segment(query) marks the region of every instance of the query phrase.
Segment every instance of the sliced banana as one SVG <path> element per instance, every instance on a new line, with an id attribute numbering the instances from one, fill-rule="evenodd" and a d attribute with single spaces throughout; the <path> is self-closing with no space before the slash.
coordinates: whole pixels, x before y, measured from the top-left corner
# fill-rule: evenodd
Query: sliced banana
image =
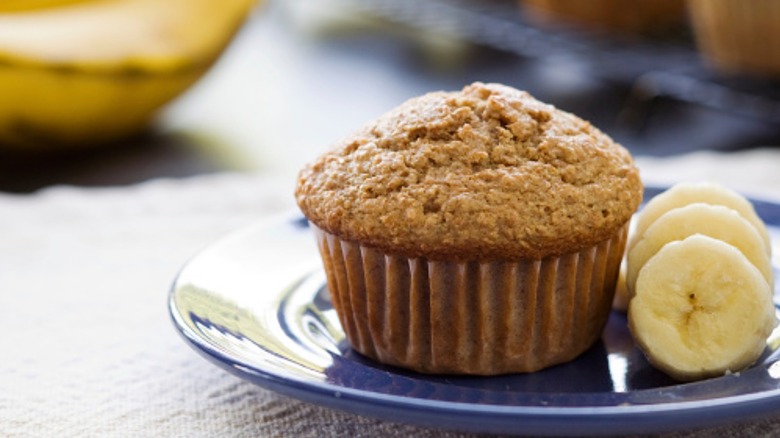
<path id="1" fill-rule="evenodd" d="M 701 202 L 709 204 L 726 206 L 733 209 L 753 225 L 763 240 L 766 253 L 771 255 L 771 242 L 769 234 L 763 222 L 756 213 L 751 203 L 739 193 L 712 182 L 683 182 L 675 185 L 651 199 L 636 217 L 636 227 L 628 246 L 630 251 L 641 239 L 649 226 L 657 219 L 667 211 L 693 203 Z"/>
<path id="2" fill-rule="evenodd" d="M 629 327 L 639 347 L 653 365 L 676 379 L 687 381 L 740 371 L 755 362 L 766 346 L 766 340 L 775 326 L 775 313 L 769 286 L 757 268 L 734 246 L 704 235 L 693 235 L 681 241 L 671 242 L 659 250 L 642 268 L 636 281 L 636 293 L 630 302 L 628 313 Z"/>
<path id="3" fill-rule="evenodd" d="M 627 311 L 629 299 L 629 293 L 627 287 L 627 283 L 626 279 L 627 275 L 627 265 L 625 257 L 620 265 L 618 278 L 616 282 L 615 291 L 612 306 L 613 309 L 623 312 Z"/>
<path id="4" fill-rule="evenodd" d="M 634 294 L 637 275 L 648 260 L 667 243 L 680 240 L 697 233 L 721 240 L 738 248 L 754 266 L 758 268 L 767 283 L 773 287 L 773 274 L 770 257 L 766 254 L 763 240 L 754 227 L 733 209 L 719 205 L 713 205 L 702 203 L 695 203 L 670 210 L 659 217 L 646 229 L 643 237 L 628 251 L 626 281 L 629 298 Z"/>

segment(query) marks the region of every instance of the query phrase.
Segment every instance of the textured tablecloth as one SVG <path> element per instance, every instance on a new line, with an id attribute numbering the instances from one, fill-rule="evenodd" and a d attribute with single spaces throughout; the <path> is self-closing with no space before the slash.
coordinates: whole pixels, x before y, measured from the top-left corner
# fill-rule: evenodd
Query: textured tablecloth
<path id="1" fill-rule="evenodd" d="M 57 187 L 26 196 L 0 195 L 0 437 L 57 436 L 181 436 L 406 437 L 410 436 L 437 437 L 471 436 L 361 417 L 303 403 L 252 385 L 212 365 L 187 346 L 173 328 L 166 309 L 168 289 L 178 269 L 196 252 L 224 234 L 278 212 L 294 208 L 291 180 L 233 174 L 204 176 L 181 180 L 160 180 L 129 187 L 93 189 Z M 638 159 L 646 183 L 669 183 L 679 180 L 717 180 L 752 195 L 780 200 L 780 150 L 769 149 L 731 155 L 698 154 L 671 159 Z M 717 429 L 719 436 L 780 436 L 780 418 Z M 713 431 L 679 432 L 673 436 L 709 436 Z"/>

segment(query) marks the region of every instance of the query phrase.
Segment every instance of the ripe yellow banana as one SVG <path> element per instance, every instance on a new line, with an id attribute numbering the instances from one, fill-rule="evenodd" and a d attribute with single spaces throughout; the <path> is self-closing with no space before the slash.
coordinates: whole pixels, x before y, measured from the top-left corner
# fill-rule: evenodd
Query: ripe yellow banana
<path id="1" fill-rule="evenodd" d="M 766 255 L 764 241 L 754 227 L 734 210 L 724 206 L 701 203 L 694 203 L 670 210 L 659 217 L 645 230 L 643 237 L 628 251 L 627 264 L 626 283 L 630 299 L 636 289 L 635 284 L 638 274 L 647 261 L 661 248 L 669 242 L 680 240 L 695 234 L 702 234 L 728 243 L 739 249 L 753 265 L 757 267 L 768 284 L 773 287 L 773 273 L 770 258 Z"/>
<path id="2" fill-rule="evenodd" d="M 112 140 L 136 132 L 147 124 L 157 109 L 191 85 L 211 66 L 248 14 L 256 0 L 35 0 L 30 10 L 20 11 L 12 4 L 0 10 L 0 146 L 32 148 L 81 147 Z"/>
<path id="3" fill-rule="evenodd" d="M 56 7 L 74 3 L 84 2 L 89 0 L 3 0 L 0 4 L 0 13 L 22 11 L 29 11 L 37 9 Z"/>
<path id="4" fill-rule="evenodd" d="M 668 243 L 649 260 L 641 270 L 637 279 L 635 295 L 630 301 L 628 311 L 629 327 L 639 347 L 653 365 L 676 379 L 685 381 L 721 375 L 728 372 L 737 372 L 754 363 L 766 346 L 766 341 L 776 324 L 775 312 L 769 287 L 761 274 L 738 249 L 717 239 L 701 235 L 693 235 L 683 240 Z"/>
<path id="5" fill-rule="evenodd" d="M 712 182 L 703 182 L 695 183 L 686 182 L 677 184 L 650 200 L 637 216 L 635 230 L 627 246 L 630 251 L 642 238 L 648 227 L 657 219 L 667 211 L 693 203 L 700 202 L 728 207 L 733 209 L 753 225 L 763 239 L 766 253 L 771 255 L 771 242 L 769 234 L 763 222 L 756 213 L 751 203 L 741 195 L 734 191 Z"/>

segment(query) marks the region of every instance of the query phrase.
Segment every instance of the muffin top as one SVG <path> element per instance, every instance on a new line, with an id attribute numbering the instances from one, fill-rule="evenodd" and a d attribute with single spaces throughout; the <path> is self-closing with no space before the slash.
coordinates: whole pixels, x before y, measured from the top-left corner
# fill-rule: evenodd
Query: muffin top
<path id="1" fill-rule="evenodd" d="M 612 237 L 630 218 L 642 199 L 642 183 L 629 152 L 584 120 L 534 99 L 528 93 L 498 84 L 474 83 L 457 92 L 435 92 L 411 99 L 339 143 L 300 172 L 296 189 L 297 203 L 306 217 L 315 225 L 346 240 L 356 241 L 395 254 L 439 260 L 514 260 L 537 259 L 576 251 Z"/>

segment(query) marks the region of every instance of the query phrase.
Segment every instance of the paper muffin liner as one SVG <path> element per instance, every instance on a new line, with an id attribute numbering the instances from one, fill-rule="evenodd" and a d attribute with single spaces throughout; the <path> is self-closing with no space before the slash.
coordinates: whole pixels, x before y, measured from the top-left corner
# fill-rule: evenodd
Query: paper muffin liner
<path id="1" fill-rule="evenodd" d="M 688 0 L 689 12 L 698 48 L 704 56 L 715 68 L 727 73 L 744 73 L 780 77 L 780 2 L 773 0 L 752 0 L 748 2 L 742 2 L 730 0 Z"/>
<path id="2" fill-rule="evenodd" d="M 353 349 L 380 362 L 427 373 L 490 375 L 534 371 L 574 359 L 598 340 L 608 319 L 616 280 L 626 241 L 627 226 L 623 227 L 611 238 L 577 252 L 540 260 L 518 261 L 439 261 L 388 254 L 373 248 L 342 239 L 312 225 L 325 268 L 331 299 L 347 338 Z"/>

